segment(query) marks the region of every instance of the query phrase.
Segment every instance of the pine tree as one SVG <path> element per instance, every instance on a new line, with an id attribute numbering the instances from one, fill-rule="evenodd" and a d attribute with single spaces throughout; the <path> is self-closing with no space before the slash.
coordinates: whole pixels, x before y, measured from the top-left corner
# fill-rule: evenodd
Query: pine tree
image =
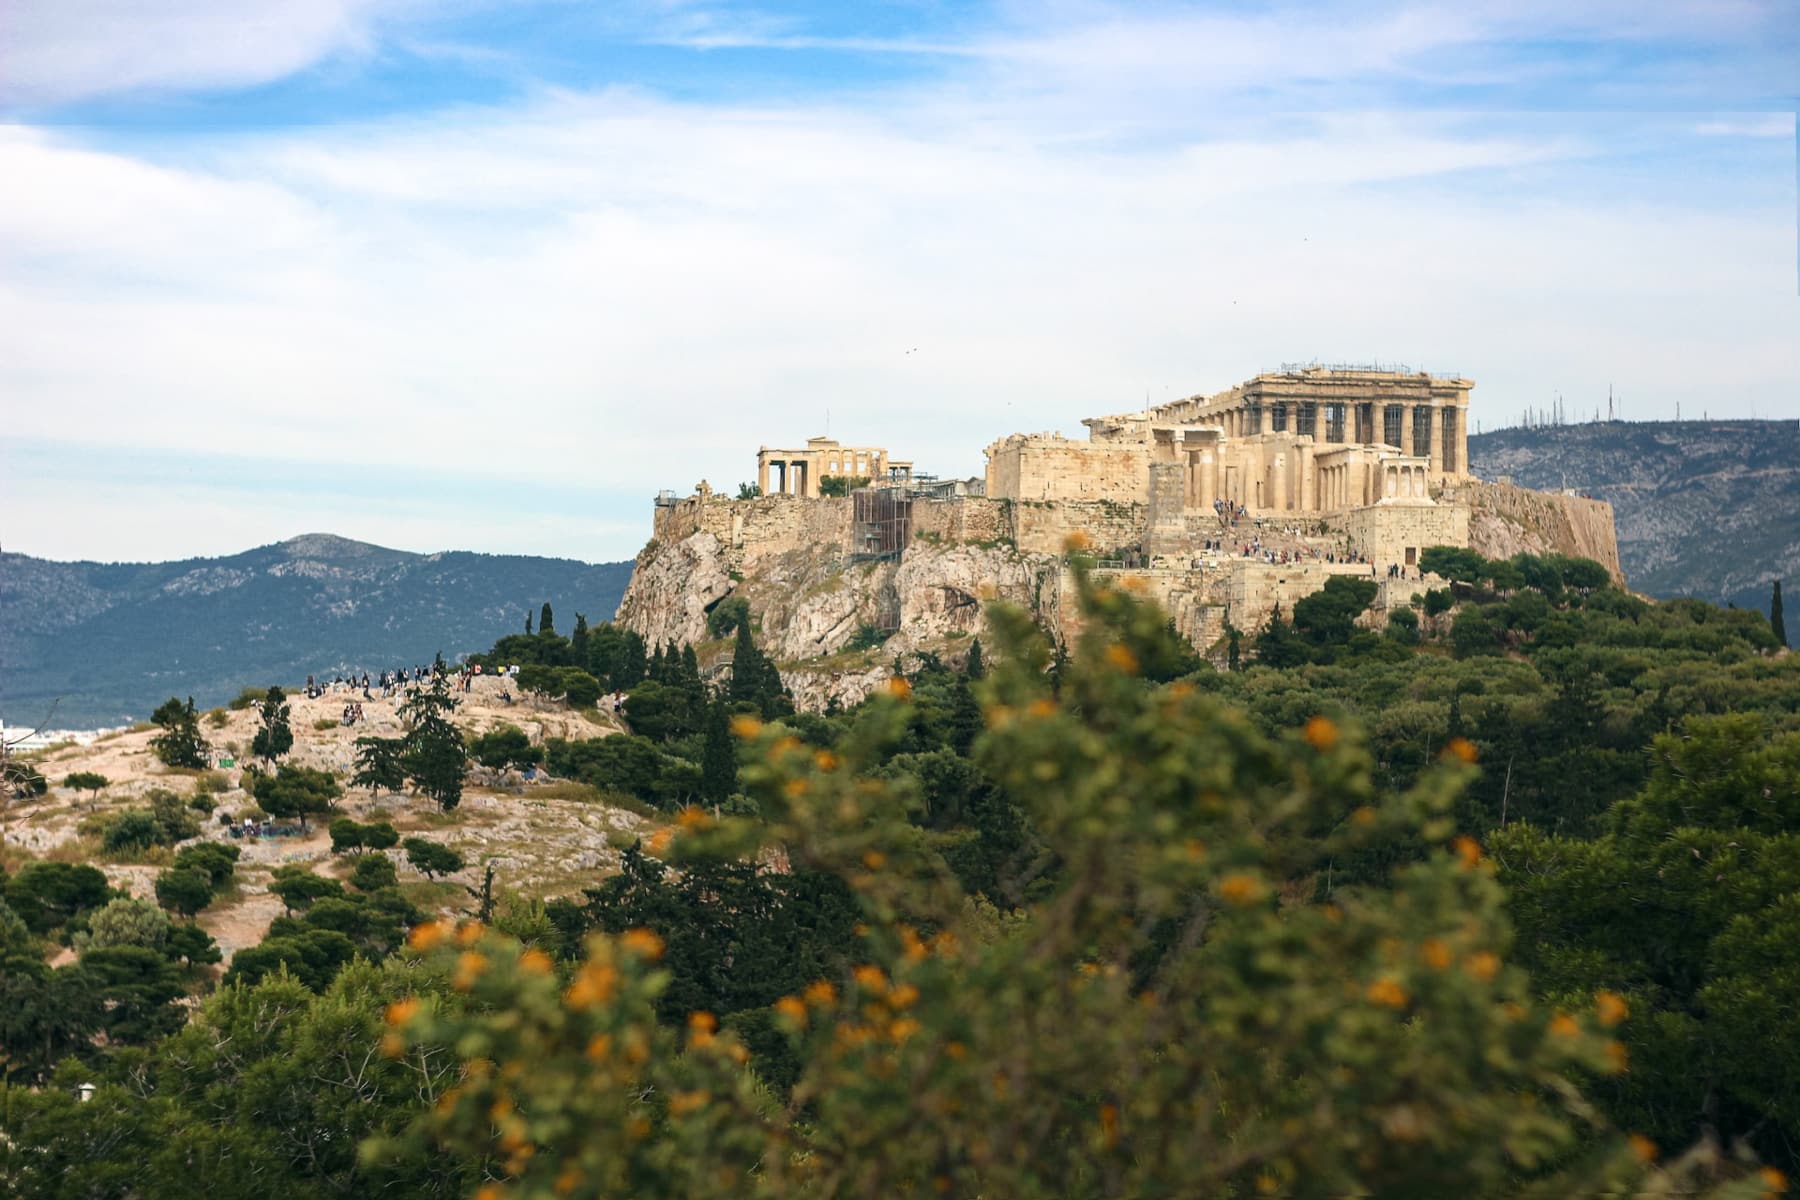
<path id="1" fill-rule="evenodd" d="M 706 800 L 716 805 L 725 801 L 736 789 L 737 764 L 735 746 L 730 732 L 726 704 L 720 700 L 707 705 L 701 765 L 702 771 L 700 790 Z"/>
<path id="2" fill-rule="evenodd" d="M 540 634 L 551 634 L 555 632 L 554 628 L 552 606 L 547 600 L 542 604 L 538 623 Z"/>
<path id="3" fill-rule="evenodd" d="M 403 740 L 402 760 L 405 771 L 421 792 L 436 802 L 442 811 L 449 811 L 459 805 L 468 764 L 468 751 L 461 732 L 449 718 L 457 703 L 451 693 L 447 673 L 434 671 L 429 688 L 413 688 L 398 712 L 409 728 Z"/>
<path id="4" fill-rule="evenodd" d="M 200 732 L 198 714 L 191 695 L 184 705 L 174 696 L 157 708 L 150 719 L 165 731 L 151 739 L 150 746 L 155 756 L 169 767 L 203 768 L 208 765 L 210 746 Z"/>
<path id="5" fill-rule="evenodd" d="M 965 663 L 965 674 L 969 680 L 974 681 L 984 678 L 987 673 L 980 641 L 978 637 L 972 641 Z"/>
<path id="6" fill-rule="evenodd" d="M 1785 625 L 1781 587 L 1781 583 L 1779 579 L 1774 582 L 1771 602 L 1770 621 L 1776 639 L 1784 647 L 1789 645 Z"/>
<path id="7" fill-rule="evenodd" d="M 272 686 L 265 695 L 261 715 L 261 724 L 253 738 L 251 749 L 252 755 L 270 764 L 290 751 L 294 741 L 290 720 L 289 706 L 280 687 Z"/>

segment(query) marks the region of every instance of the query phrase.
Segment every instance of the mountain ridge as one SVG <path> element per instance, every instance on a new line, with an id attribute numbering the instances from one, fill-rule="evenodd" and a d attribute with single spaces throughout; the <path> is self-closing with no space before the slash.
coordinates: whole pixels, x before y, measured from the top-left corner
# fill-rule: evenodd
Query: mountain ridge
<path id="1" fill-rule="evenodd" d="M 53 723 L 66 727 L 109 725 L 140 718 L 169 694 L 192 695 L 203 705 L 221 704 L 244 686 L 296 682 L 310 674 L 392 667 L 486 648 L 549 601 L 571 625 L 578 611 L 597 621 L 611 618 L 632 568 L 630 562 L 593 564 L 567 559 L 448 550 L 422 555 L 322 533 L 307 533 L 231 555 L 156 563 L 60 562 L 0 551 L 0 714 L 10 723 L 37 723 L 57 700 Z"/>

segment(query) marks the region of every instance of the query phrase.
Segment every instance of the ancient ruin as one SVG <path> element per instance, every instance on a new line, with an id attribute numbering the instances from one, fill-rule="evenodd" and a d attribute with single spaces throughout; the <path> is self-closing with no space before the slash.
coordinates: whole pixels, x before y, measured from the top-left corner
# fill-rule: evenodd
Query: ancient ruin
<path id="1" fill-rule="evenodd" d="M 1156 599 L 1200 650 L 1217 653 L 1229 629 L 1251 632 L 1337 574 L 1373 579 L 1380 590 L 1365 619 L 1375 624 L 1446 581 L 1420 574 L 1420 554 L 1431 545 L 1469 547 L 1500 558 L 1525 550 L 1593 557 L 1620 577 L 1610 505 L 1572 495 L 1537 493 L 1467 474 L 1467 413 L 1473 381 L 1388 368 L 1306 366 L 1263 374 L 1223 392 L 1086 420 L 1086 441 L 1051 433 L 1011 435 L 987 446 L 985 478 L 943 484 L 878 447 L 850 447 L 815 437 L 801 451 L 764 448 L 758 454 L 759 499 L 732 501 L 705 488 L 684 500 L 665 493 L 655 508 L 655 538 L 640 556 L 618 618 L 653 641 L 702 642 L 707 612 L 727 595 L 742 595 L 759 615 L 772 652 L 802 695 L 851 701 L 884 670 L 846 671 L 837 657 L 853 639 L 884 638 L 882 654 L 948 650 L 981 630 L 981 599 L 999 597 L 1024 605 L 1057 637 L 1077 620 L 1065 559 L 1072 536 L 1089 548 L 1099 572 Z M 844 497 L 819 496 L 826 476 L 866 477 L 872 482 Z"/>

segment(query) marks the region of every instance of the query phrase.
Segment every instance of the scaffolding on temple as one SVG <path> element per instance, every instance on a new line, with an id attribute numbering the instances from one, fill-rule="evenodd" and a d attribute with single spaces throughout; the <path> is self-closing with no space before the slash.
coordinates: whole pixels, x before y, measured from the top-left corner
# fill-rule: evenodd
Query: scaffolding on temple
<path id="1" fill-rule="evenodd" d="M 851 562 L 879 561 L 898 558 L 910 541 L 913 498 L 911 490 L 905 483 L 887 486 L 865 487 L 852 492 L 853 518 Z"/>

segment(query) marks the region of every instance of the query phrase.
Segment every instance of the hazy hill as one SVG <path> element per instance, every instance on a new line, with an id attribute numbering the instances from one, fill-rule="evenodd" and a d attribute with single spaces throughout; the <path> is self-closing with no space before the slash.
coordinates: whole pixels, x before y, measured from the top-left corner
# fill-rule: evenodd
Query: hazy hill
<path id="1" fill-rule="evenodd" d="M 579 611 L 595 622 L 612 619 L 633 564 L 452 552 L 421 556 L 316 533 L 229 557 L 148 564 L 63 563 L 0 552 L 0 713 L 10 725 L 37 722 L 55 698 L 62 697 L 52 723 L 61 728 L 95 727 L 141 718 L 169 695 L 193 696 L 204 707 L 224 702 L 246 684 L 284 683 L 345 669 L 378 670 L 486 648 L 501 634 L 522 630 L 526 612 L 551 602 L 559 629 L 567 633 Z"/>
<path id="2" fill-rule="evenodd" d="M 1522 486 L 1548 490 L 1566 487 L 1609 501 L 1614 505 L 1621 561 L 1631 588 L 1656 597 L 1685 595 L 1767 611 L 1772 580 L 1782 578 L 1786 589 L 1800 577 L 1800 421 L 1612 422 L 1500 431 L 1469 437 L 1471 468 L 1485 479 L 1508 476 Z"/>

